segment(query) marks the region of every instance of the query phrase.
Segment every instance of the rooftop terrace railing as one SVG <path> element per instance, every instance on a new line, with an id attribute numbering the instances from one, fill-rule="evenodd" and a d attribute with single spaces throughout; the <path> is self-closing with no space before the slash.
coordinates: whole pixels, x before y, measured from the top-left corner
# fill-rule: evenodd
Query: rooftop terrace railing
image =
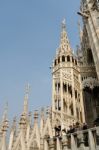
<path id="1" fill-rule="evenodd" d="M 48 137 L 47 138 L 47 143 L 49 148 L 48 150 L 99 150 L 99 127 L 95 127 L 90 129 L 85 130 L 81 130 L 74 133 L 68 134 L 61 134 L 63 135 L 53 137 L 53 139 Z M 44 149 L 46 150 L 48 149 Z"/>

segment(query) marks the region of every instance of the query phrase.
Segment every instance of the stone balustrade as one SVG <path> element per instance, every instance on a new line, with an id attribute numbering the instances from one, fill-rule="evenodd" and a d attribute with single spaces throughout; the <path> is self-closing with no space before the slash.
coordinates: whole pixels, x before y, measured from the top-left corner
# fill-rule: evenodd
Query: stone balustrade
<path id="1" fill-rule="evenodd" d="M 63 135 L 56 137 L 45 139 L 47 141 L 48 149 L 43 149 L 46 150 L 99 150 L 99 127 L 94 127 L 96 128 L 92 128 L 87 130 L 78 131 L 74 133 L 70 134 Z"/>

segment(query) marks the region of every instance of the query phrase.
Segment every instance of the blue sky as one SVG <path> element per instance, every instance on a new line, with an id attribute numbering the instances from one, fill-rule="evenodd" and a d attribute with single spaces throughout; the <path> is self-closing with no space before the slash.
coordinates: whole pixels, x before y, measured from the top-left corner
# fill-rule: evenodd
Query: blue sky
<path id="1" fill-rule="evenodd" d="M 49 68 L 55 55 L 56 50 L 59 44 L 60 40 L 61 23 L 64 17 L 66 18 L 66 22 L 68 34 L 72 48 L 74 49 L 79 42 L 78 28 L 77 25 L 78 20 L 77 11 L 79 10 L 80 4 L 79 0 L 47 0 L 1 0 L 0 3 L 0 116 L 2 115 L 4 106 L 7 100 L 8 101 L 9 109 L 8 107 L 9 118 L 21 114 L 23 108 L 24 92 L 25 85 L 29 82 L 31 87 L 30 91 L 29 102 L 29 109 L 32 111 L 43 106 L 47 106 L 51 104 L 51 71 Z"/>

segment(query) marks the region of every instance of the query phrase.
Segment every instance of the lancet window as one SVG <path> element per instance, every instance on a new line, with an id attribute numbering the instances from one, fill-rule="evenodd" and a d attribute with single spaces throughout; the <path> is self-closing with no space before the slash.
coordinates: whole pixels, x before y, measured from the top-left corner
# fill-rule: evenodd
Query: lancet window
<path id="1" fill-rule="evenodd" d="M 58 100 L 58 110 L 61 110 L 61 102 L 62 101 Z"/>
<path id="2" fill-rule="evenodd" d="M 60 57 L 58 57 L 58 63 L 60 63 Z"/>
<path id="3" fill-rule="evenodd" d="M 62 56 L 62 62 L 65 62 L 65 56 Z"/>
<path id="4" fill-rule="evenodd" d="M 64 112 L 67 112 L 67 105 L 65 99 L 63 99 L 63 108 Z"/>
<path id="5" fill-rule="evenodd" d="M 67 92 L 67 84 L 65 83 L 63 83 L 63 93 Z"/>
<path id="6" fill-rule="evenodd" d="M 70 56 L 68 54 L 67 58 L 67 62 L 70 62 Z"/>
<path id="7" fill-rule="evenodd" d="M 72 105 L 71 103 L 70 108 L 71 115 L 74 115 L 73 104 Z"/>

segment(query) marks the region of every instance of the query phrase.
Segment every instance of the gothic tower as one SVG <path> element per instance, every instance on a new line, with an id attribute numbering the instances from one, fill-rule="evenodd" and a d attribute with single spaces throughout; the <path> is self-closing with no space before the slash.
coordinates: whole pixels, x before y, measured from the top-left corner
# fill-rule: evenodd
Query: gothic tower
<path id="1" fill-rule="evenodd" d="M 80 63 L 80 69 L 82 81 L 83 95 L 85 111 L 85 115 L 86 121 L 90 127 L 91 126 L 92 126 L 96 118 L 99 117 L 99 6 L 99 2 L 95 0 L 82 0 L 81 3 L 81 11 L 77 14 L 79 14 L 82 16 L 83 24 L 83 30 L 80 30 L 80 41 L 81 49 L 79 57 Z"/>
<path id="2" fill-rule="evenodd" d="M 53 126 L 57 125 L 61 125 L 62 128 L 64 128 L 68 129 L 69 126 L 74 123 L 78 121 L 80 123 L 85 121 L 83 104 L 82 91 L 81 83 L 81 79 L 80 72 L 77 60 L 72 51 L 67 35 L 66 30 L 66 26 L 65 21 L 64 19 L 62 23 L 62 27 L 61 36 L 60 45 L 57 51 L 56 56 L 53 62 L 52 71 L 52 118 Z"/>

